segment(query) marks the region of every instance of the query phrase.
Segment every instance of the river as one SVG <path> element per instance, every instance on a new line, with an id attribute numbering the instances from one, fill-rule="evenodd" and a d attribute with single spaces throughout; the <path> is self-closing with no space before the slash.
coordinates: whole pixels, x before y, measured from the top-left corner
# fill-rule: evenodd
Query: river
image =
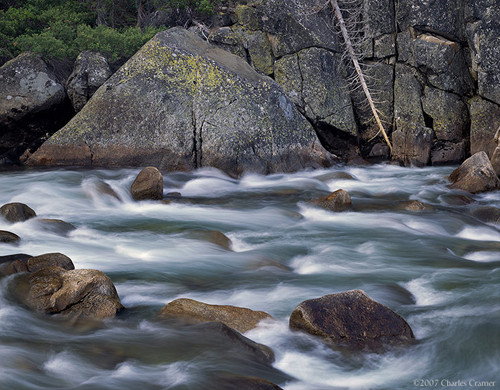
<path id="1" fill-rule="evenodd" d="M 164 174 L 164 193 L 179 192 L 184 196 L 169 203 L 133 201 L 127 191 L 139 170 L 73 170 L 17 171 L 0 173 L 0 203 L 24 202 L 34 209 L 39 217 L 61 219 L 77 227 L 66 236 L 44 229 L 34 220 L 12 224 L 0 219 L 0 230 L 12 231 L 23 238 L 18 246 L 0 244 L 0 255 L 27 253 L 33 255 L 59 251 L 70 257 L 78 268 L 96 268 L 112 278 L 126 312 L 93 329 L 72 328 L 48 316 L 33 313 L 12 302 L 7 289 L 12 276 L 0 281 L 0 390 L 49 389 L 217 389 L 217 377 L 230 373 L 260 377 L 274 382 L 286 390 L 461 388 L 500 388 L 500 231 L 497 225 L 480 221 L 471 215 L 471 211 L 482 206 L 500 206 L 500 191 L 471 196 L 475 202 L 463 205 L 461 192 L 447 188 L 451 167 L 407 168 L 385 165 L 363 167 L 347 167 L 264 176 L 249 174 L 235 180 L 214 169 Z M 304 300 L 358 288 L 403 316 L 412 328 L 418 341 L 412 346 L 375 353 L 342 353 L 326 347 L 319 339 L 288 329 L 288 318 L 294 307 Z M 274 317 L 244 335 L 273 349 L 276 358 L 271 368 L 235 351 L 222 340 L 207 336 L 200 327 L 169 326 L 157 320 L 157 313 L 165 304 L 181 296 L 213 304 L 227 304 L 265 311 Z M 351 193 L 354 210 L 337 214 L 314 207 L 307 201 L 341 188 Z M 197 234 L 204 230 L 219 230 L 232 240 L 232 250 L 228 250 Z M 405 200 L 419 200 L 433 206 L 433 211 L 401 211 L 394 206 Z M 122 200 L 99 193 L 99 181 L 110 185 Z"/>

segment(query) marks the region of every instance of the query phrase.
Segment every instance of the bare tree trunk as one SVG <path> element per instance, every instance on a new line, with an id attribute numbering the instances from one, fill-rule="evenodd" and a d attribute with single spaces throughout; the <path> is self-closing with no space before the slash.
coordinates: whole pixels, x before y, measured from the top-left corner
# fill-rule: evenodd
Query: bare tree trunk
<path id="1" fill-rule="evenodd" d="M 379 130 L 382 134 L 392 154 L 392 146 L 390 142 L 380 119 L 376 108 L 367 85 L 356 54 L 353 47 L 350 37 L 348 32 L 339 6 L 337 0 L 329 0 L 334 10 L 337 19 L 339 23 L 342 34 L 344 39 L 347 50 L 352 61 L 364 93 L 368 102 L 373 115 L 379 128 Z"/>

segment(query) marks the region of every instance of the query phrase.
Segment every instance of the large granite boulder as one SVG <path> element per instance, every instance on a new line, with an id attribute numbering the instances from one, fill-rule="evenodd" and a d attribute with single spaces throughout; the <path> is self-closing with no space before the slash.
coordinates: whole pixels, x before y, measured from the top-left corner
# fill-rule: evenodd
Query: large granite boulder
<path id="1" fill-rule="evenodd" d="M 47 141 L 27 162 L 32 165 L 125 166 L 153 165 L 162 170 L 189 170 L 204 166 L 212 166 L 237 176 L 246 170 L 264 173 L 293 170 L 332 164 L 331 155 L 322 148 L 312 127 L 274 81 L 257 73 L 241 58 L 211 45 L 197 36 L 181 28 L 173 28 L 156 35 L 100 88 L 86 105 L 70 122 Z"/>
<path id="2" fill-rule="evenodd" d="M 16 298 L 29 308 L 35 311 L 48 314 L 56 314 L 72 320 L 83 319 L 92 319 L 99 320 L 116 316 L 117 312 L 123 309 L 112 281 L 105 274 L 100 271 L 88 269 L 66 270 L 57 266 L 50 266 L 31 273 L 22 273 L 13 280 L 12 292 Z"/>
<path id="3" fill-rule="evenodd" d="M 54 133 L 67 119 L 68 113 L 61 113 L 65 108 L 66 95 L 64 88 L 40 56 L 32 53 L 26 52 L 6 63 L 0 69 L 0 126 L 2 130 L 0 134 L 0 161 L 3 154 L 6 161 L 15 162 L 28 147 L 43 138 L 47 132 Z"/>
<path id="4" fill-rule="evenodd" d="M 167 318 L 178 319 L 190 323 L 199 323 L 215 321 L 221 322 L 230 327 L 238 331 L 243 333 L 256 327 L 261 320 L 271 318 L 270 314 L 260 311 L 256 311 L 246 308 L 224 305 L 212 305 L 186 298 L 181 298 L 173 301 L 162 308 L 159 315 L 163 318 Z"/>
<path id="5" fill-rule="evenodd" d="M 290 317 L 290 328 L 300 330 L 321 337 L 331 346 L 357 350 L 366 348 L 371 349 L 378 349 L 386 345 L 393 345 L 409 343 L 414 337 L 412 330 L 404 319 L 387 307 L 373 300 L 364 292 L 360 290 L 352 290 L 340 293 L 328 295 L 315 299 L 307 300 L 298 305 L 293 311 Z"/>
<path id="6" fill-rule="evenodd" d="M 472 193 L 476 193 L 499 189 L 500 187 L 500 181 L 485 151 L 482 151 L 475 154 L 466 160 L 456 169 L 452 173 L 449 177 L 449 179 L 452 183 L 450 188 L 461 189 Z"/>
<path id="7" fill-rule="evenodd" d="M 112 74 L 110 67 L 105 57 L 101 53 L 89 51 L 85 51 L 79 54 L 74 64 L 73 70 L 66 83 L 67 94 L 70 99 L 75 112 L 79 112 L 97 90 Z"/>

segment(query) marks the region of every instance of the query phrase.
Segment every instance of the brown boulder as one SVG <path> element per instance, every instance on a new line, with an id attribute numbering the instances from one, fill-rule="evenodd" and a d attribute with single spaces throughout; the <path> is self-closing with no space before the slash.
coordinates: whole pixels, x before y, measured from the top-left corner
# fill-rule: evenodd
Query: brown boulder
<path id="1" fill-rule="evenodd" d="M 466 160 L 456 169 L 452 173 L 449 177 L 449 179 L 452 183 L 450 188 L 464 190 L 473 193 L 478 193 L 498 189 L 500 186 L 500 181 L 494 169 L 493 168 L 487 155 L 484 151 L 482 151 L 475 154 Z"/>
<path id="2" fill-rule="evenodd" d="M 0 243 L 7 243 L 11 244 L 16 243 L 20 240 L 20 237 L 14 233 L 8 231 L 0 230 Z"/>
<path id="3" fill-rule="evenodd" d="M 412 330 L 405 320 L 390 309 L 373 300 L 363 290 L 351 290 L 342 293 L 327 295 L 320 298 L 304 301 L 295 308 L 290 317 L 290 328 L 297 330 L 301 330 L 321 337 L 329 344 L 336 347 L 358 350 L 366 348 L 371 349 L 377 349 L 386 345 L 407 343 L 414 339 Z"/>
<path id="4" fill-rule="evenodd" d="M 401 210 L 412 211 L 428 211 L 433 210 L 433 206 L 424 203 L 417 200 L 408 200 L 410 201 L 405 201 L 401 202 L 397 205 L 397 209 Z"/>
<path id="5" fill-rule="evenodd" d="M 36 216 L 35 211 L 28 206 L 22 203 L 15 202 L 11 203 L 5 204 L 0 208 L 0 213 L 7 221 L 12 222 L 19 222 L 27 220 Z"/>
<path id="6" fill-rule="evenodd" d="M 82 318 L 86 318 L 99 320 L 115 316 L 117 312 L 123 309 L 113 283 L 105 274 L 100 271 L 88 269 L 68 270 L 55 266 L 51 266 L 32 273 L 20 274 L 14 281 L 13 292 L 16 297 L 29 308 L 36 311 L 49 314 L 58 314 L 74 320 Z"/>
<path id="7" fill-rule="evenodd" d="M 157 168 L 153 167 L 146 167 L 140 172 L 134 181 L 130 189 L 133 199 L 137 201 L 142 200 L 161 200 L 163 197 L 163 177 L 161 173 Z"/>
<path id="8" fill-rule="evenodd" d="M 14 255 L 0 256 L 0 277 L 11 275 L 20 272 L 28 272 L 27 265 L 27 260 L 32 256 L 25 254 L 12 254 Z"/>
<path id="9" fill-rule="evenodd" d="M 352 205 L 351 198 L 348 192 L 344 190 L 340 189 L 324 197 L 312 200 L 311 203 L 315 205 L 328 210 L 337 212 L 344 211 L 351 209 Z"/>
<path id="10" fill-rule="evenodd" d="M 226 235 L 219 231 L 215 230 L 196 230 L 189 233 L 193 238 L 209 242 L 228 250 L 232 250 L 231 249 L 232 242 Z"/>
<path id="11" fill-rule="evenodd" d="M 230 327 L 238 331 L 243 333 L 256 327 L 261 320 L 271 318 L 270 314 L 260 311 L 254 311 L 250 309 L 226 305 L 212 305 L 186 298 L 181 298 L 173 301 L 163 307 L 159 314 L 162 318 L 173 318 L 181 320 L 191 324 L 216 321 L 221 322 Z"/>
<path id="12" fill-rule="evenodd" d="M 49 253 L 36 256 L 32 257 L 26 261 L 29 272 L 35 272 L 41 269 L 50 267 L 55 266 L 62 268 L 66 270 L 74 270 L 75 268 L 73 263 L 71 259 L 65 255 L 60 253 Z"/>

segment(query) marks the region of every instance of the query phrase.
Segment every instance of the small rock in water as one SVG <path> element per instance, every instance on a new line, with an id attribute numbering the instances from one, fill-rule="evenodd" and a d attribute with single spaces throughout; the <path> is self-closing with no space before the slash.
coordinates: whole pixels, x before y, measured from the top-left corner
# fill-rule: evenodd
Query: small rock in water
<path id="1" fill-rule="evenodd" d="M 106 195 L 110 196 L 120 201 L 122 200 L 109 184 L 103 181 L 97 181 L 95 184 L 96 189 L 99 194 Z"/>
<path id="2" fill-rule="evenodd" d="M 0 209 L 0 213 L 7 221 L 12 222 L 20 222 L 25 221 L 36 216 L 35 211 L 28 206 L 22 203 L 14 202 L 3 205 Z"/>
<path id="3" fill-rule="evenodd" d="M 29 272 L 35 272 L 41 269 L 53 266 L 57 266 L 66 270 L 74 270 L 75 268 L 73 263 L 71 259 L 67 256 L 61 253 L 49 253 L 41 255 L 32 257 L 26 261 L 27 267 Z"/>
<path id="4" fill-rule="evenodd" d="M 222 390 L 232 390 L 236 389 L 241 390 L 282 390 L 282 388 L 275 384 L 267 380 L 261 378 L 235 375 L 228 375 L 218 378 L 217 383 L 217 389 Z"/>
<path id="5" fill-rule="evenodd" d="M 228 250 L 232 250 L 231 249 L 232 242 L 226 235 L 219 231 L 213 230 L 198 230 L 190 232 L 190 235 L 195 238 L 212 243 L 221 247 Z"/>
<path id="6" fill-rule="evenodd" d="M 481 207 L 474 209 L 471 213 L 474 217 L 484 222 L 489 223 L 499 223 L 500 221 L 500 209 L 495 207 L 491 207 L 485 206 L 486 207 Z"/>
<path id="7" fill-rule="evenodd" d="M 351 198 L 348 192 L 342 189 L 340 189 L 324 197 L 312 200 L 310 203 L 325 209 L 336 212 L 346 211 L 352 208 Z"/>
<path id="8" fill-rule="evenodd" d="M 381 348 L 385 345 L 404 344 L 411 342 L 414 338 L 413 331 L 403 318 L 385 306 L 373 300 L 363 290 L 352 290 L 340 293 L 328 295 L 315 299 L 307 300 L 298 305 L 293 311 L 290 317 L 290 328 L 297 330 L 301 330 L 314 335 L 322 337 L 326 342 L 334 347 L 344 348 L 352 350 L 362 350 L 366 348 L 370 350 L 376 350 Z"/>
<path id="9" fill-rule="evenodd" d="M 421 202 L 417 200 L 410 200 L 408 201 L 404 201 L 400 203 L 397 205 L 397 209 L 411 211 L 429 211 L 434 209 L 432 206 Z"/>
<path id="10" fill-rule="evenodd" d="M 159 316 L 163 318 L 168 318 L 181 320 L 191 324 L 198 323 L 217 321 L 221 322 L 230 327 L 242 333 L 246 332 L 256 327 L 261 320 L 265 319 L 272 318 L 269 314 L 261 311 L 256 311 L 246 308 L 224 305 L 212 305 L 186 298 L 181 298 L 173 301 L 168 304 L 161 309 Z"/>
<path id="11" fill-rule="evenodd" d="M 0 256 L 0 277 L 6 276 L 21 272 L 28 272 L 27 265 L 27 260 L 33 256 L 25 254 L 13 254 L 15 255 Z"/>
<path id="12" fill-rule="evenodd" d="M 42 229 L 58 234 L 65 236 L 70 232 L 76 229 L 76 227 L 70 223 L 58 219 L 36 218 L 36 222 Z"/>
<path id="13" fill-rule="evenodd" d="M 449 177 L 449 179 L 452 183 L 450 188 L 464 190 L 472 193 L 476 193 L 499 189 L 500 187 L 500 181 L 488 158 L 487 154 L 483 151 L 482 151 L 475 154 L 466 160 L 456 169 L 452 173 Z"/>
<path id="14" fill-rule="evenodd" d="M 146 167 L 140 172 L 134 181 L 130 189 L 133 199 L 137 201 L 142 200 L 159 200 L 163 199 L 163 177 L 161 173 L 157 168 L 153 167 Z"/>
<path id="15" fill-rule="evenodd" d="M 12 292 L 19 300 L 29 308 L 35 311 L 48 314 L 56 314 L 72 320 L 85 319 L 99 320 L 116 316 L 117 312 L 123 309 L 113 283 L 103 272 L 90 269 L 68 270 L 55 266 L 51 266 L 32 273 L 21 274 L 12 281 Z"/>
<path id="16" fill-rule="evenodd" d="M 4 243 L 13 244 L 18 243 L 19 240 L 20 242 L 20 237 L 14 233 L 2 230 L 0 230 L 0 243 Z"/>

